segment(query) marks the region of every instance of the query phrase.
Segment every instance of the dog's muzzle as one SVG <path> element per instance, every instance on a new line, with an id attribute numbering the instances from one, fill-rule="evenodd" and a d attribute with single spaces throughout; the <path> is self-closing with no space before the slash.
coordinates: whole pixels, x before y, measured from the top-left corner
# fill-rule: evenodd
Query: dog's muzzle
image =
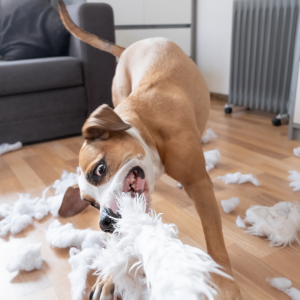
<path id="1" fill-rule="evenodd" d="M 119 214 L 115 214 L 110 208 L 104 208 L 101 213 L 99 225 L 102 231 L 110 233 L 113 233 L 115 226 L 116 220 L 113 218 L 120 218 L 120 216 Z"/>

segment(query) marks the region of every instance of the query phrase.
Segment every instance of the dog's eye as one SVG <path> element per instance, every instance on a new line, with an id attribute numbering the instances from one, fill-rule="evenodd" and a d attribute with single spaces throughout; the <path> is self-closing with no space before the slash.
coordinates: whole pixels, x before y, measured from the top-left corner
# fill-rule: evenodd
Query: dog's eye
<path id="1" fill-rule="evenodd" d="M 100 210 L 100 206 L 96 203 L 92 202 L 91 205 L 93 207 L 99 210 Z"/>
<path id="2" fill-rule="evenodd" d="M 105 170 L 105 165 L 101 163 L 102 164 L 98 164 L 100 165 L 95 169 L 95 175 L 100 176 L 102 176 L 104 174 Z"/>

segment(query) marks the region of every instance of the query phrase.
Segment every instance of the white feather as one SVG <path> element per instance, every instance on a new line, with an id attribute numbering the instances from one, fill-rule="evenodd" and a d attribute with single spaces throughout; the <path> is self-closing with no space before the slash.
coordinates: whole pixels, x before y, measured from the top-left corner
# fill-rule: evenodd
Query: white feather
<path id="1" fill-rule="evenodd" d="M 243 174 L 239 172 L 235 173 L 229 173 L 224 176 L 218 176 L 213 180 L 221 179 L 226 184 L 235 183 L 239 184 L 247 182 L 251 182 L 252 183 L 256 186 L 259 186 L 260 184 L 258 180 L 251 174 Z"/>
<path id="2" fill-rule="evenodd" d="M 221 205 L 225 213 L 229 213 L 234 210 L 239 203 L 239 198 L 235 197 L 233 197 L 227 200 L 221 200 Z"/>
<path id="3" fill-rule="evenodd" d="M 211 139 L 216 138 L 217 138 L 217 136 L 210 127 L 203 136 L 202 134 L 201 141 L 203 143 L 208 143 Z"/>
<path id="4" fill-rule="evenodd" d="M 37 243 L 39 244 L 28 244 L 22 247 L 20 251 L 17 254 L 10 258 L 9 262 L 6 267 L 6 270 L 10 272 L 19 271 L 17 270 L 31 271 L 35 269 L 41 269 L 42 267 L 43 260 L 41 256 L 41 253 L 42 243 Z"/>
<path id="5" fill-rule="evenodd" d="M 253 206 L 246 211 L 246 215 L 245 222 L 249 223 L 253 226 L 248 227 L 248 232 L 253 235 L 262 236 L 266 236 L 270 241 L 270 246 L 282 246 L 291 245 L 295 241 L 300 242 L 298 238 L 298 231 L 300 228 L 300 207 L 298 203 L 294 204 L 287 202 L 280 202 L 272 207 L 257 206 Z"/>

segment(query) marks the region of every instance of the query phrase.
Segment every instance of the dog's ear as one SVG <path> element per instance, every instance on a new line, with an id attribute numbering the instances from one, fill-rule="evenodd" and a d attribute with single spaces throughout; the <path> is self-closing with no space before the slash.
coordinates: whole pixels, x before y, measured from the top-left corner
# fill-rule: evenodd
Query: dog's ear
<path id="1" fill-rule="evenodd" d="M 123 122 L 122 120 L 108 105 L 104 104 L 99 107 L 92 113 L 83 126 L 82 131 L 84 138 L 89 139 L 95 139 L 99 138 L 104 140 L 109 138 L 111 132 L 121 131 L 129 129 L 131 126 Z"/>
<path id="2" fill-rule="evenodd" d="M 69 187 L 65 193 L 62 203 L 62 204 L 58 212 L 60 216 L 65 217 L 71 217 L 81 212 L 90 205 L 89 204 L 88 202 L 81 199 L 80 195 L 80 191 L 77 183 L 74 185 Z"/>

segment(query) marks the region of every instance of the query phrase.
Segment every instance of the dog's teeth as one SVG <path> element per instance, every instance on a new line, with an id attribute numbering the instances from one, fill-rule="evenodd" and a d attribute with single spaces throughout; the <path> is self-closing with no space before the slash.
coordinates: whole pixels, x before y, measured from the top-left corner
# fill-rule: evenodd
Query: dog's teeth
<path id="1" fill-rule="evenodd" d="M 131 188 L 135 189 L 135 184 L 134 184 L 130 186 L 133 187 Z"/>

